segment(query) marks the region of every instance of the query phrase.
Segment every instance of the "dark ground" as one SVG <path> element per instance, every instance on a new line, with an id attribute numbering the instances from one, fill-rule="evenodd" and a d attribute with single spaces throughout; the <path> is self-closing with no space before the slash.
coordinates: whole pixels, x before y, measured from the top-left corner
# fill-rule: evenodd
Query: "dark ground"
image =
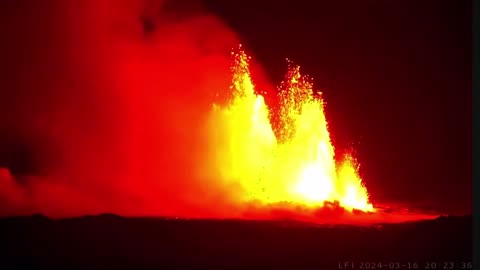
<path id="1" fill-rule="evenodd" d="M 0 219 L 0 229 L 1 269 L 208 269 L 406 269 L 446 269 L 471 269 L 472 248 L 472 216 L 441 217 L 434 220 L 409 223 L 371 226 L 367 227 L 314 225 L 283 221 L 199 220 L 162 219 L 158 218 L 125 218 L 113 215 L 103 215 L 78 218 L 54 220 L 39 216 Z M 354 262 L 354 268 L 344 266 L 343 262 Z"/>

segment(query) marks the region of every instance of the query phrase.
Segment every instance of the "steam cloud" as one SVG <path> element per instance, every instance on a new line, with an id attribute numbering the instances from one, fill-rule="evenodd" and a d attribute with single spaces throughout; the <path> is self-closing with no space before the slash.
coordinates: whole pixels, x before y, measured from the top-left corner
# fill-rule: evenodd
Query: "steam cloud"
<path id="1" fill-rule="evenodd" d="M 202 159 L 208 148 L 204 123 L 216 94 L 228 88 L 231 80 L 230 68 L 230 50 L 238 44 L 237 36 L 215 16 L 196 9 L 191 12 L 174 5 L 174 1 L 88 0 L 84 1 L 47 1 L 42 4 L 25 1 L 7 5 L 6 13 L 11 13 L 2 25 L 2 32 L 7 41 L 2 52 L 7 60 L 4 64 L 9 69 L 1 83 L 0 112 L 1 138 L 0 153 L 0 215 L 40 213 L 55 217 L 110 212 L 125 215 L 210 216 L 235 215 L 234 207 L 228 207 L 231 189 L 217 178 L 214 172 Z M 13 140 L 29 149 L 29 154 L 21 157 L 19 163 L 12 162 Z M 29 159 L 33 165 L 29 168 L 16 168 L 15 164 L 29 164 Z"/>

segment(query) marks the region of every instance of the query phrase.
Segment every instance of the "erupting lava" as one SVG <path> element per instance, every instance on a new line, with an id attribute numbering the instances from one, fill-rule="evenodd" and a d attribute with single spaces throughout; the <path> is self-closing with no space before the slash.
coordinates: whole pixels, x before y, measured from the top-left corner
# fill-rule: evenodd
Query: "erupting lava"
<path id="1" fill-rule="evenodd" d="M 286 77 L 279 87 L 280 99 L 279 123 L 274 125 L 264 98 L 255 88 L 249 69 L 249 58 L 241 48 L 238 52 L 232 52 L 234 58 L 232 91 L 234 95 L 227 105 L 214 104 L 212 125 L 220 125 L 213 132 L 212 138 L 217 146 L 215 162 L 223 179 L 230 181 L 238 188 L 238 201 L 243 202 L 255 202 L 265 205 L 284 203 L 312 208 L 322 207 L 327 202 L 336 203 L 348 211 L 355 209 L 367 212 L 375 211 L 368 198 L 368 193 L 359 176 L 357 164 L 351 155 L 347 155 L 337 164 L 324 111 L 324 102 L 321 96 L 314 95 L 313 86 L 309 78 L 300 74 L 300 68 L 290 63 Z"/>

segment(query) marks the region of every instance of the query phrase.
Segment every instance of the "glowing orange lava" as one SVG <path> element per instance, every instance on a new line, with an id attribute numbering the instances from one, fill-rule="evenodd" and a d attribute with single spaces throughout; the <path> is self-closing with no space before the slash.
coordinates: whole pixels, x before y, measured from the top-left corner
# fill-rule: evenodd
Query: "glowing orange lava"
<path id="1" fill-rule="evenodd" d="M 212 125 L 216 125 L 210 137 L 215 145 L 215 157 L 213 161 L 217 166 L 221 178 L 237 188 L 236 199 L 241 203 L 255 202 L 264 205 L 286 203 L 311 208 L 321 207 L 327 202 L 336 202 L 348 211 L 355 209 L 373 213 L 374 209 L 369 200 L 367 191 L 358 174 L 357 164 L 351 155 L 346 155 L 340 164 L 336 164 L 334 148 L 332 144 L 324 111 L 324 102 L 321 96 L 314 96 L 313 85 L 309 78 L 301 75 L 299 66 L 290 65 L 285 79 L 279 87 L 281 109 L 279 132 L 275 133 L 269 116 L 270 112 L 263 97 L 255 88 L 249 69 L 249 58 L 241 48 L 238 53 L 232 53 L 234 58 L 232 91 L 234 96 L 228 105 L 214 105 L 211 121 Z"/>

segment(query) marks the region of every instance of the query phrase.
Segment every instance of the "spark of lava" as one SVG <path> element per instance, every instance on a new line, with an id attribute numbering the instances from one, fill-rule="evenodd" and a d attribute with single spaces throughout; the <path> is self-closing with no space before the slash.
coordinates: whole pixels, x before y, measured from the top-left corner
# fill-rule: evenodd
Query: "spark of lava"
<path id="1" fill-rule="evenodd" d="M 331 141 L 324 109 L 324 101 L 322 95 L 314 95 L 313 85 L 310 79 L 300 73 L 300 67 L 289 63 L 288 71 L 279 88 L 280 108 L 280 119 L 279 132 L 274 132 L 270 116 L 271 112 L 263 97 L 255 88 L 250 71 L 249 64 L 250 58 L 240 47 L 237 52 L 232 52 L 234 63 L 232 68 L 233 78 L 231 89 L 232 97 L 229 103 L 225 105 L 214 104 L 212 114 L 212 130 L 211 138 L 215 148 L 213 161 L 216 166 L 222 179 L 230 183 L 236 188 L 235 198 L 240 204 L 254 202 L 264 205 L 285 204 L 310 208 L 317 208 L 333 202 L 350 211 L 356 209 L 369 212 L 375 211 L 368 197 L 368 193 L 359 176 L 356 160 L 349 154 L 344 156 L 342 162 L 336 163 L 334 147 Z"/>

